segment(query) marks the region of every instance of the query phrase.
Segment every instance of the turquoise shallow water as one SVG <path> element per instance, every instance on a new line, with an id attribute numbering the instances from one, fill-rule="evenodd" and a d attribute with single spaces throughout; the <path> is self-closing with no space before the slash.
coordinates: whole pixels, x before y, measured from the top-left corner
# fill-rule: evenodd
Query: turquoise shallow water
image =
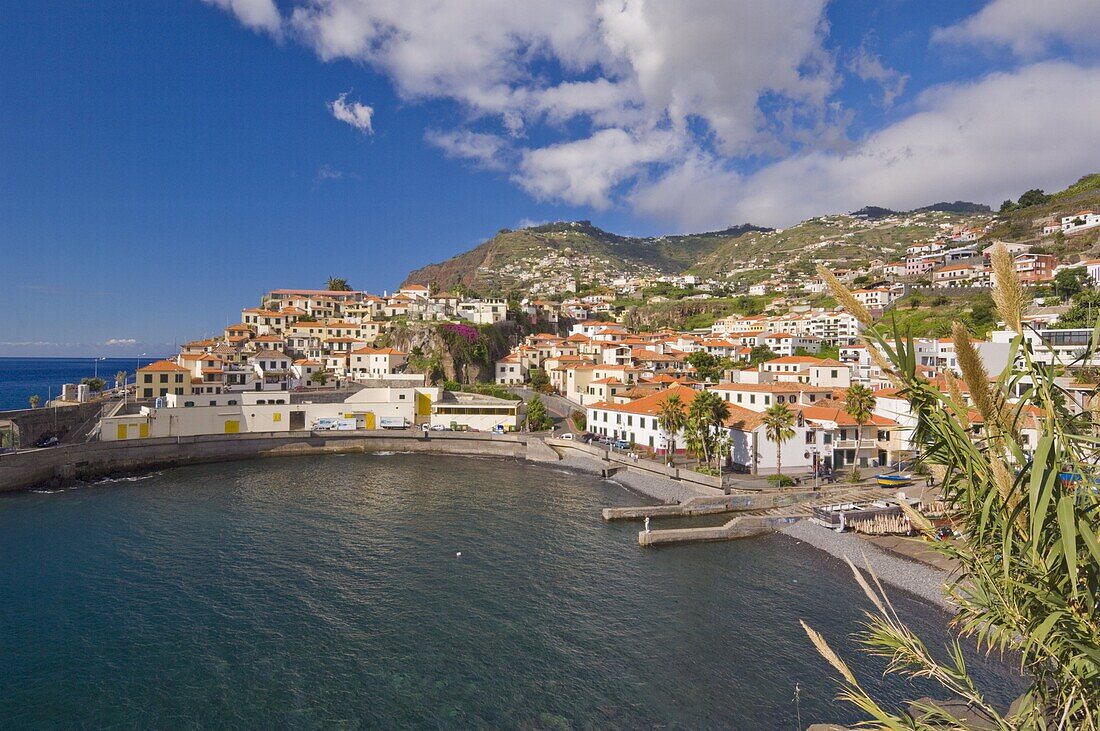
<path id="1" fill-rule="evenodd" d="M 795 684 L 800 684 L 802 721 L 851 721 L 852 714 L 832 701 L 836 686 L 797 625 L 806 617 L 849 657 L 873 688 L 881 668 L 854 655 L 848 638 L 865 603 L 840 562 L 782 537 L 644 551 L 635 544 L 636 525 L 600 521 L 599 507 L 637 503 L 639 499 L 610 483 L 557 470 L 498 460 L 363 455 L 250 461 L 181 468 L 135 481 L 103 484 L 50 494 L 24 493 L 0 497 L 0 728 L 663 728 L 796 729 Z M 927 638 L 941 637 L 945 618 L 935 609 L 899 598 L 905 614 Z M 1009 669 L 976 661 L 979 677 L 1003 700 L 1011 698 L 1016 684 Z M 886 690 L 896 697 L 920 692 L 892 680 Z"/>

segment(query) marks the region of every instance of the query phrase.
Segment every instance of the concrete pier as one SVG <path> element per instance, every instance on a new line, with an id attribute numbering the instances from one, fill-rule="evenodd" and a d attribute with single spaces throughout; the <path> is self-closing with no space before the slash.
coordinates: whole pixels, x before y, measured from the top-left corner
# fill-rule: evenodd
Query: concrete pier
<path id="1" fill-rule="evenodd" d="M 776 532 L 788 525 L 802 519 L 798 516 L 737 516 L 721 526 L 662 530 L 640 531 L 638 535 L 639 546 L 669 545 L 686 543 L 721 541 L 757 536 Z"/>
<path id="2" fill-rule="evenodd" d="M 769 494 L 750 494 L 715 497 L 706 496 L 693 498 L 676 505 L 638 506 L 608 508 L 602 509 L 602 516 L 606 521 L 623 520 L 641 520 L 647 517 L 653 518 L 666 517 L 690 517 L 735 512 L 765 510 L 795 506 L 822 499 L 822 493 L 808 492 L 797 492 L 783 493 L 777 492 Z"/>

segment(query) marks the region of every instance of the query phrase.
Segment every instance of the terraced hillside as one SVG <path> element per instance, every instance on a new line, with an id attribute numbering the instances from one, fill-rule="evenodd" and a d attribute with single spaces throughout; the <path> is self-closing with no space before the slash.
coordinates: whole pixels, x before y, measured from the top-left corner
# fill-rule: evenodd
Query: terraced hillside
<path id="1" fill-rule="evenodd" d="M 785 271 L 811 273 L 816 262 L 827 262 L 834 268 L 864 268 L 872 260 L 893 261 L 903 257 L 906 247 L 917 241 L 927 240 L 962 226 L 981 228 L 990 222 L 992 214 L 964 214 L 941 211 L 924 211 L 908 213 L 888 213 L 871 217 L 852 215 L 835 215 L 813 218 L 786 229 L 766 232 L 748 232 L 717 247 L 691 267 L 690 272 L 709 276 L 742 275 L 747 279 L 764 278 L 773 273 Z"/>
<path id="2" fill-rule="evenodd" d="M 440 263 L 428 265 L 409 274 L 404 284 L 435 284 L 444 289 L 451 289 L 460 284 L 484 294 L 518 291 L 534 294 L 547 294 L 562 291 L 572 284 L 605 285 L 620 277 L 634 278 L 683 273 L 701 258 L 747 231 L 766 230 L 751 226 L 743 226 L 722 231 L 687 235 L 647 238 L 624 237 L 602 230 L 586 221 L 555 223 L 513 231 L 505 229 L 489 240 L 471 250 Z"/>

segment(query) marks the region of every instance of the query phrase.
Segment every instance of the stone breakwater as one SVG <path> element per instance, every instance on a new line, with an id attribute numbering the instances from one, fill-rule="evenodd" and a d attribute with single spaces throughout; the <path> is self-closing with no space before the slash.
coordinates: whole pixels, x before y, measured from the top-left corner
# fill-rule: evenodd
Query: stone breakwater
<path id="1" fill-rule="evenodd" d="M 0 492 L 24 489 L 40 485 L 91 479 L 113 474 L 148 470 L 181 465 L 254 458 L 339 453 L 359 453 L 391 451 L 463 456 L 483 456 L 546 461 L 546 446 L 536 439 L 528 440 L 526 435 L 494 435 L 483 433 L 424 433 L 411 431 L 253 433 L 84 443 L 0 455 Z"/>
<path id="2" fill-rule="evenodd" d="M 780 533 L 842 559 L 848 557 L 856 567 L 864 570 L 871 569 L 881 582 L 901 589 L 945 610 L 952 611 L 954 607 L 944 595 L 944 585 L 949 579 L 949 573 L 925 564 L 895 556 L 880 549 L 852 533 L 839 533 L 806 520 L 781 528 Z"/>

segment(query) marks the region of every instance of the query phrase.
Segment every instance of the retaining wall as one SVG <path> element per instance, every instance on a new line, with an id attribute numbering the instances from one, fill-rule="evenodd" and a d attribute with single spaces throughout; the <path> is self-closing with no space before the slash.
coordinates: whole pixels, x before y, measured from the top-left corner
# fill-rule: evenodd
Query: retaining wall
<path id="1" fill-rule="evenodd" d="M 334 453 L 390 451 L 518 458 L 526 459 L 528 455 L 528 439 L 526 435 L 478 433 L 430 433 L 379 431 L 346 433 L 304 432 L 255 433 L 164 438 L 127 441 L 93 442 L 5 454 L 0 455 L 0 492 L 23 489 L 46 483 L 56 478 L 63 480 L 91 478 L 115 472 L 133 471 L 189 464 L 251 458 Z"/>
<path id="2" fill-rule="evenodd" d="M 72 430 L 95 416 L 107 401 L 95 401 L 81 404 L 53 407 L 43 407 L 36 409 L 24 409 L 0 412 L 0 419 L 10 420 L 15 426 L 18 446 L 29 447 L 43 436 L 58 436 L 62 438 Z"/>
<path id="3" fill-rule="evenodd" d="M 603 461 L 611 472 L 618 469 L 623 469 L 656 475 L 708 488 L 722 490 L 724 481 L 716 476 L 707 475 L 690 470 L 667 466 L 651 460 L 641 459 L 633 461 L 621 453 L 576 441 L 548 438 L 545 443 L 556 448 L 574 450 L 580 453 Z"/>

